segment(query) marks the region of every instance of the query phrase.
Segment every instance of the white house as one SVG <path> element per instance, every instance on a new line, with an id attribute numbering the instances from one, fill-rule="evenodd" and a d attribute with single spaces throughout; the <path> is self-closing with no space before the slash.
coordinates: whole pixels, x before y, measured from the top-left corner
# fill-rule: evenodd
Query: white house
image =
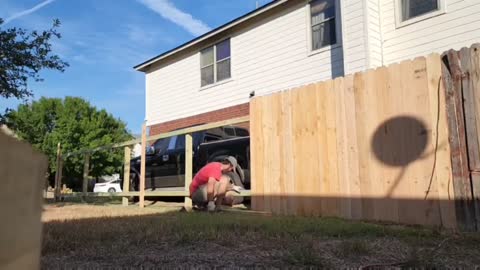
<path id="1" fill-rule="evenodd" d="M 318 81 L 325 80 L 435 52 L 442 52 L 451 48 L 458 49 L 480 41 L 480 0 L 276 0 L 180 46 L 144 62 L 134 68 L 146 74 L 146 118 L 152 134 L 197 124 L 248 115 L 248 102 L 251 94 L 262 95 Z"/>

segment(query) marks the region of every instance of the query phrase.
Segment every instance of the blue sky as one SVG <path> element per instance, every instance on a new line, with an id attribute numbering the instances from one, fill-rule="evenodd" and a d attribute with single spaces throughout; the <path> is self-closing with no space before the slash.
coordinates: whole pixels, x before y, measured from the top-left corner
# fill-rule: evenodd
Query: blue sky
<path id="1" fill-rule="evenodd" d="M 64 73 L 48 71 L 42 72 L 45 82 L 29 84 L 34 91 L 34 99 L 44 96 L 51 97 L 80 96 L 99 108 L 104 108 L 116 117 L 125 121 L 132 132 L 139 133 L 145 114 L 145 90 L 143 73 L 135 71 L 132 67 L 150 58 L 190 40 L 207 31 L 223 24 L 254 9 L 257 1 L 261 6 L 271 0 L 55 0 L 0 0 L 0 17 L 6 21 L 2 28 L 21 27 L 31 30 L 36 29 L 40 30 L 49 28 L 54 18 L 59 18 L 62 24 L 60 30 L 63 38 L 54 41 L 54 51 L 71 65 Z M 18 101 L 0 99 L 0 110 L 3 111 L 5 107 L 16 108 Z"/>

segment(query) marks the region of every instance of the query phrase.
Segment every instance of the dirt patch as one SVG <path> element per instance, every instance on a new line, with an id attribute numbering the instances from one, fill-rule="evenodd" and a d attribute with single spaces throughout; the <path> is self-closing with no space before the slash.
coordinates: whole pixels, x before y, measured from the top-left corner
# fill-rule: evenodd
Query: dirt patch
<path id="1" fill-rule="evenodd" d="M 176 212 L 180 210 L 183 204 L 169 203 L 163 203 L 159 202 L 148 207 L 141 209 L 136 205 L 131 205 L 126 207 L 119 204 L 96 205 L 86 204 L 66 203 L 48 204 L 44 206 L 42 217 L 42 222 L 69 220 L 96 218 L 116 217 L 137 216 L 159 214 L 170 212 Z"/>
<path id="2" fill-rule="evenodd" d="M 139 209 L 134 207 L 127 209 L 117 206 L 66 205 L 60 208 L 49 208 L 45 211 L 44 236 L 42 255 L 42 269 L 71 268 L 165 267 L 197 267 L 201 268 L 220 267 L 228 268 L 255 267 L 265 268 L 306 267 L 322 267 L 331 268 L 385 265 L 400 267 L 471 267 L 480 265 L 480 238 L 479 234 L 465 235 L 455 235 L 429 229 L 382 225 L 328 218 L 305 218 L 256 216 L 236 213 L 186 213 L 174 212 L 178 206 Z M 83 210 L 91 217 L 81 219 L 80 214 Z M 66 218 L 69 212 L 75 219 Z"/>

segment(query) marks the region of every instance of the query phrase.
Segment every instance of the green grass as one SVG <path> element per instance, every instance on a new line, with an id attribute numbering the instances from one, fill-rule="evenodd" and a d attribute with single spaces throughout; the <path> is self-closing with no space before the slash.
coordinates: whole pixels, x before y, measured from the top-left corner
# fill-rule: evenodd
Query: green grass
<path id="1" fill-rule="evenodd" d="M 225 212 L 212 214 L 206 213 L 175 213 L 130 217 L 98 218 L 69 221 L 54 221 L 44 224 L 44 237 L 42 253 L 44 260 L 58 262 L 53 258 L 73 256 L 83 263 L 89 262 L 93 256 L 98 257 L 103 252 L 121 255 L 121 260 L 110 261 L 112 265 L 116 263 L 129 264 L 135 262 L 146 252 L 155 251 L 153 257 L 164 263 L 179 258 L 174 265 L 184 261 L 190 263 L 194 261 L 205 266 L 226 263 L 248 267 L 259 265 L 281 267 L 288 266 L 315 266 L 332 267 L 342 264 L 356 266 L 365 261 L 390 261 L 394 258 L 416 265 L 434 265 L 430 262 L 446 259 L 451 255 L 453 261 L 480 258 L 480 239 L 477 234 L 471 235 L 454 235 L 427 228 L 392 225 L 388 226 L 362 222 L 355 222 L 334 218 L 272 217 Z M 197 255 L 205 249 L 228 256 L 229 260 L 225 262 L 218 258 L 212 258 L 208 255 Z M 434 250 L 442 242 L 448 243 L 441 247 L 442 252 L 451 248 L 445 256 Z M 396 249 L 388 246 L 402 244 Z M 183 254 L 185 250 L 189 250 L 190 254 Z"/>

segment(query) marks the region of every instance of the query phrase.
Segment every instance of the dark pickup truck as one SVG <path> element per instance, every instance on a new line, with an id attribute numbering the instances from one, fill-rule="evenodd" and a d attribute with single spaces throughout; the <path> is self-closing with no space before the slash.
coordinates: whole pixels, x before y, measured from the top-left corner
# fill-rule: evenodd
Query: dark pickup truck
<path id="1" fill-rule="evenodd" d="M 238 174 L 231 173 L 231 177 L 236 184 L 241 186 L 246 189 L 250 189 L 250 158 L 249 133 L 246 129 L 234 126 L 227 126 L 192 133 L 193 145 L 193 175 L 207 163 L 215 161 L 220 161 L 227 156 L 235 156 L 241 168 L 237 168 Z M 145 189 L 152 191 L 159 188 L 176 187 L 184 187 L 185 181 L 185 134 L 161 139 L 154 142 L 147 150 L 146 161 Z M 140 162 L 140 156 L 131 160 L 130 185 L 130 191 L 139 191 Z"/>

